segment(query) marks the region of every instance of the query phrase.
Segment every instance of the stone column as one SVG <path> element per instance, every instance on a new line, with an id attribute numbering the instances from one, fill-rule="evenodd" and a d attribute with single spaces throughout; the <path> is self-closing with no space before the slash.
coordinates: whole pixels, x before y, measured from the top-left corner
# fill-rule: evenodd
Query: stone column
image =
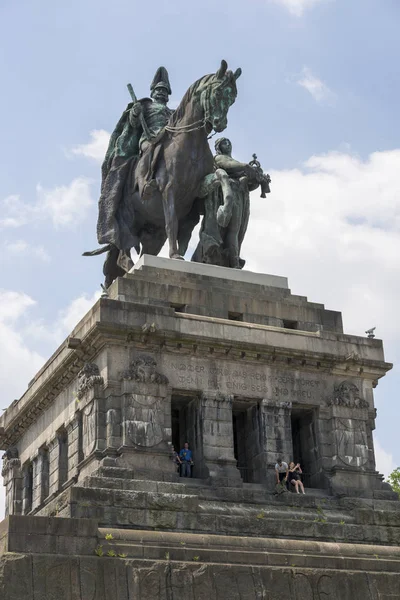
<path id="1" fill-rule="evenodd" d="M 202 431 L 203 462 L 213 483 L 217 485 L 226 486 L 232 485 L 239 486 L 242 482 L 234 454 L 232 411 L 232 405 L 233 397 L 210 391 L 203 393 L 200 400 L 201 404 L 200 409 L 200 420 Z"/>
<path id="2" fill-rule="evenodd" d="M 264 449 L 265 463 L 265 479 L 269 487 L 273 488 L 275 484 L 275 465 L 280 455 L 286 463 L 292 459 L 293 450 L 291 424 L 291 416 L 292 402 L 279 402 L 264 399 L 261 403 L 262 419 L 262 444 Z"/>
<path id="3" fill-rule="evenodd" d="M 22 514 L 22 478 L 21 465 L 16 448 L 8 450 L 4 456 L 2 472 L 4 487 L 5 485 L 5 516 Z"/>

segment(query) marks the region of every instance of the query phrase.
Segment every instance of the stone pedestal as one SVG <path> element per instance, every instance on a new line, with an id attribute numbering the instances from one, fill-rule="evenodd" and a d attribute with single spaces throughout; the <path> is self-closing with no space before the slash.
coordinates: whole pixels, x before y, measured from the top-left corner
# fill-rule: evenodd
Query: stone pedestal
<path id="1" fill-rule="evenodd" d="M 34 589 L 46 590 L 40 597 L 108 598 L 123 580 L 120 598 L 154 598 L 179 597 L 224 599 L 237 597 L 312 598 L 391 598 L 393 576 L 399 573 L 397 556 L 400 543 L 400 504 L 396 495 L 376 471 L 372 435 L 375 424 L 373 389 L 392 365 L 385 362 L 381 340 L 345 335 L 340 314 L 290 292 L 285 278 L 143 256 L 130 274 L 112 284 L 107 298 L 100 298 L 34 379 L 25 394 L 0 416 L 0 447 L 8 452 L 3 468 L 8 516 L 26 515 L 26 528 L 39 534 L 47 552 L 58 554 L 54 564 L 34 546 L 21 546 L 34 538 L 23 538 L 17 520 L 8 522 L 18 530 L 3 535 L 4 552 L 21 552 L 19 565 L 29 564 L 28 573 L 46 573 L 42 581 L 34 580 Z M 302 464 L 306 496 L 287 493 L 275 497 L 275 464 L 279 456 Z M 66 552 L 64 534 L 49 534 L 64 517 L 71 520 L 94 519 L 99 529 L 95 543 L 93 530 L 86 541 L 73 534 L 74 553 Z M 188 442 L 194 458 L 193 478 L 179 477 L 171 449 L 180 450 Z M 109 555 L 104 564 L 93 552 L 98 545 L 105 547 L 103 527 L 118 537 L 117 550 L 123 557 Z M 8 581 L 19 581 L 10 558 L 7 554 L 0 566 Z M 384 548 L 392 572 L 376 576 L 384 561 L 370 559 Z M 75 584 L 74 593 L 58 587 L 59 573 L 65 571 L 66 580 Z M 31 597 L 15 583 L 19 596 L 6 595 L 0 574 L 0 598 Z M 232 554 L 225 549 L 236 535 L 238 549 Z M 357 556 L 345 544 L 359 544 Z M 163 537 L 165 533 L 178 536 L 179 543 Z M 332 541 L 339 560 L 332 560 Z M 305 545 L 293 549 L 294 538 Z M 157 561 L 149 571 L 146 561 Z M 334 579 L 326 569 L 336 570 Z"/>

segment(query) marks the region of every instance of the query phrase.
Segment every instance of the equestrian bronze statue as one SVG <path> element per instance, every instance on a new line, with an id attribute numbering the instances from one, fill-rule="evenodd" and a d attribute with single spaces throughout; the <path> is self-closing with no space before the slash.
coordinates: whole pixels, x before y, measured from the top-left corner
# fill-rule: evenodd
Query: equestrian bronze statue
<path id="1" fill-rule="evenodd" d="M 113 132 L 102 168 L 102 182 L 97 229 L 98 241 L 105 246 L 84 255 L 93 255 L 108 252 L 104 266 L 105 286 L 109 286 L 115 278 L 127 272 L 133 265 L 130 252 L 133 247 L 138 254 L 157 255 L 168 239 L 170 258 L 182 259 L 186 251 L 193 229 L 200 219 L 201 199 L 217 188 L 221 190 L 222 203 L 228 202 L 230 193 L 229 176 L 223 169 L 215 169 L 213 157 L 208 142 L 208 137 L 212 131 L 221 132 L 227 127 L 227 114 L 237 95 L 236 82 L 241 73 L 241 68 L 232 73 L 224 60 L 216 73 L 204 76 L 189 87 L 177 109 L 173 112 L 167 105 L 171 89 L 167 71 L 163 66 L 157 72 L 151 87 L 151 97 L 137 101 L 131 85 L 130 90 L 132 101 L 127 107 Z"/>

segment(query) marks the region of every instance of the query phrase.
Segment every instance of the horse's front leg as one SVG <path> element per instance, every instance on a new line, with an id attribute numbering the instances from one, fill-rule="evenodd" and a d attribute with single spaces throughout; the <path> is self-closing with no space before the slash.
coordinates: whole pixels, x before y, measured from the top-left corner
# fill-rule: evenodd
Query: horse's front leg
<path id="1" fill-rule="evenodd" d="M 178 237 L 178 220 L 176 214 L 174 193 L 172 187 L 172 183 L 168 183 L 162 193 L 166 232 L 169 244 L 169 258 L 180 259 L 184 260 L 182 256 L 179 254 L 177 241 Z"/>

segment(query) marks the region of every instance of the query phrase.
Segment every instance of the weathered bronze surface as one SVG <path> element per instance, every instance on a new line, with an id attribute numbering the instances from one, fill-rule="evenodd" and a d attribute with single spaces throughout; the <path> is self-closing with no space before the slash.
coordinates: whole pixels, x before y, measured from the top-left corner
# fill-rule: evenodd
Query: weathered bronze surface
<path id="1" fill-rule="evenodd" d="M 170 257 L 183 259 L 194 228 L 203 214 L 201 238 L 192 260 L 242 269 L 244 262 L 239 255 L 249 216 L 249 191 L 261 185 L 262 197 L 269 191 L 269 177 L 264 174 L 255 156 L 249 164 L 240 163 L 231 157 L 231 143 L 223 137 L 216 144 L 217 156 L 213 159 L 208 142 L 210 132 L 222 132 L 227 127 L 227 114 L 237 95 L 236 81 L 242 70 L 230 71 L 224 59 L 216 73 L 204 76 L 190 86 L 176 112 L 167 107 L 171 89 L 168 72 L 163 66 L 158 69 L 152 82 L 150 98 L 137 99 L 132 86 L 127 84 L 132 99 L 114 129 L 102 167 L 102 180 L 97 229 L 98 241 L 104 247 L 84 254 L 93 255 L 108 252 L 103 271 L 107 288 L 116 277 L 121 276 L 133 266 L 131 255 L 132 247 L 139 254 L 158 255 L 167 239 Z"/>
<path id="2" fill-rule="evenodd" d="M 228 138 L 220 138 L 215 143 L 216 155 L 214 159 L 216 171 L 227 176 L 227 192 L 223 196 L 222 187 L 211 190 L 204 202 L 204 215 L 200 232 L 200 241 L 191 260 L 201 262 L 234 268 L 243 268 L 245 261 L 240 258 L 240 250 L 248 224 L 250 212 L 249 192 L 261 187 L 261 197 L 265 198 L 270 191 L 269 184 L 271 180 L 269 176 L 264 174 L 255 154 L 252 161 L 248 164 L 239 162 L 232 157 L 232 144 Z"/>

